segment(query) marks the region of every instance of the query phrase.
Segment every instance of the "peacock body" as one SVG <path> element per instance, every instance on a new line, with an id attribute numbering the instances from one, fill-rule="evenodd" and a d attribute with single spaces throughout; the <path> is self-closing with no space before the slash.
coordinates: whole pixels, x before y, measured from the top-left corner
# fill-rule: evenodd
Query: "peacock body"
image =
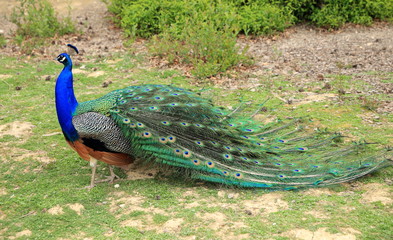
<path id="1" fill-rule="evenodd" d="M 63 53 L 56 59 L 65 65 L 56 82 L 56 105 L 59 122 L 67 142 L 74 148 L 83 159 L 90 161 L 93 168 L 93 174 L 90 187 L 94 187 L 95 169 L 97 160 L 116 166 L 125 166 L 137 159 L 141 159 L 188 170 L 193 178 L 230 185 L 278 189 L 292 189 L 303 187 L 323 186 L 352 180 L 384 167 L 391 165 L 391 152 L 386 152 L 376 155 L 358 154 L 366 144 L 354 144 L 344 147 L 337 147 L 337 140 L 343 136 L 336 134 L 328 134 L 324 132 L 316 132 L 311 134 L 304 130 L 301 119 L 296 119 L 289 122 L 278 121 L 267 124 L 262 124 L 251 119 L 229 114 L 220 108 L 213 106 L 210 100 L 202 98 L 197 94 L 184 89 L 165 85 L 150 85 L 132 86 L 112 92 L 98 99 L 80 103 L 77 102 L 73 91 L 72 62 L 69 54 Z"/>

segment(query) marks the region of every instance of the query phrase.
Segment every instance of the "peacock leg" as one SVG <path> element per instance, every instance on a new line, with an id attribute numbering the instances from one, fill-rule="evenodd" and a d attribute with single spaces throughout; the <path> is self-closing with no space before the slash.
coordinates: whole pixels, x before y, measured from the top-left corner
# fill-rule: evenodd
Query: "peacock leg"
<path id="1" fill-rule="evenodd" d="M 110 176 L 107 176 L 106 179 L 102 179 L 102 180 L 95 181 L 95 183 L 108 182 L 112 184 L 113 184 L 115 179 L 120 179 L 120 177 L 114 173 L 113 166 L 108 164 L 110 173 Z"/>
<path id="2" fill-rule="evenodd" d="M 93 158 L 91 158 L 90 161 L 90 165 L 92 168 L 92 174 L 90 184 L 91 185 L 86 187 L 90 189 L 93 188 L 95 185 L 95 180 L 97 165 L 97 160 Z"/>
<path id="3" fill-rule="evenodd" d="M 109 175 L 110 181 L 109 181 L 112 185 L 115 179 L 120 179 L 120 177 L 114 173 L 114 169 L 113 171 L 114 167 L 111 165 L 109 165 L 110 175 L 111 173 L 110 177 Z"/>

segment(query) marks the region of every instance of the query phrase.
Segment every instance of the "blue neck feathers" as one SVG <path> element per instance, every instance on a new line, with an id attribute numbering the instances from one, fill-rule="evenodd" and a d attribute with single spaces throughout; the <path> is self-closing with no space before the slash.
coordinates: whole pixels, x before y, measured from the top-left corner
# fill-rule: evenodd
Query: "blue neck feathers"
<path id="1" fill-rule="evenodd" d="M 56 82 L 55 95 L 58 120 L 61 126 L 63 132 L 67 140 L 73 141 L 78 140 L 79 136 L 75 128 L 72 123 L 72 118 L 78 103 L 75 97 L 73 87 L 72 62 L 70 56 L 65 53 L 61 53 L 57 58 L 58 61 L 65 65 Z"/>

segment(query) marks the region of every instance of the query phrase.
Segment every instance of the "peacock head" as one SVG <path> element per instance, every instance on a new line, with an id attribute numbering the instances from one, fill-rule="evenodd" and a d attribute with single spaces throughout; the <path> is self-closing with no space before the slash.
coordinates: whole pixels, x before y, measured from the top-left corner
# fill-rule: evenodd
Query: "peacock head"
<path id="1" fill-rule="evenodd" d="M 57 61 L 58 61 L 64 65 L 65 66 L 72 64 L 72 62 L 70 57 L 67 53 L 63 53 L 59 55 L 58 54 Z"/>
<path id="2" fill-rule="evenodd" d="M 65 53 L 60 54 L 57 58 L 57 62 L 58 61 L 64 65 L 65 66 L 72 65 L 72 62 L 70 57 L 69 54 Z M 71 48 L 71 51 L 76 53 L 79 54 L 79 52 L 77 48 L 77 47 L 74 46 L 70 44 L 67 44 L 67 48 L 68 46 L 70 50 Z"/>

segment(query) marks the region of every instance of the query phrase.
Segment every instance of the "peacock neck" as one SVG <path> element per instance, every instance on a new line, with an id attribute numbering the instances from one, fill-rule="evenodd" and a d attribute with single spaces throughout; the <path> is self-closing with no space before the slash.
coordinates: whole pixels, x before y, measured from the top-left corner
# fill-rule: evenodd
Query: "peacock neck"
<path id="1" fill-rule="evenodd" d="M 72 123 L 72 118 L 78 103 L 75 97 L 73 87 L 72 63 L 70 62 L 66 65 L 65 65 L 57 80 L 55 89 L 56 107 L 57 112 L 58 120 L 61 126 L 63 132 L 67 140 L 73 141 L 78 140 L 79 136 L 75 128 Z"/>

